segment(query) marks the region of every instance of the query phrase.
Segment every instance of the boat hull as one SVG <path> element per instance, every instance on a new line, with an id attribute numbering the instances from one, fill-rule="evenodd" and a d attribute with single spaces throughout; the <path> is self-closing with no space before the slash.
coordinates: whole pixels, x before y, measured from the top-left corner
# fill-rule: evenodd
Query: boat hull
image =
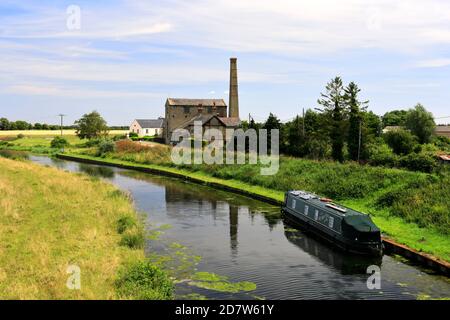
<path id="1" fill-rule="evenodd" d="M 292 210 L 284 206 L 281 210 L 283 217 L 293 224 L 316 235 L 326 241 L 343 251 L 354 254 L 378 257 L 383 256 L 383 246 L 381 240 L 379 242 L 359 243 L 348 239 L 339 234 L 326 230 L 319 224 L 312 220 L 297 214 Z"/>

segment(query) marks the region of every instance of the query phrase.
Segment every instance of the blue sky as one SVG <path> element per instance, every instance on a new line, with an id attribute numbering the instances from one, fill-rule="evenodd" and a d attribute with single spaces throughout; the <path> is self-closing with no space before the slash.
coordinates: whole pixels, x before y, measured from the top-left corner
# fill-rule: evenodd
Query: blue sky
<path id="1" fill-rule="evenodd" d="M 370 101 L 370 109 L 379 114 L 395 108 L 408 109 L 420 102 L 438 118 L 450 116 L 450 2 L 445 0 L 372 1 L 362 0 L 313 0 L 270 0 L 110 1 L 16 1 L 0 0 L 0 116 L 15 120 L 22 119 L 31 122 L 58 123 L 58 113 L 67 114 L 67 123 L 71 123 L 85 113 L 95 109 L 99 111 L 111 125 L 127 125 L 135 118 L 152 118 L 164 115 L 164 102 L 167 97 L 204 98 L 224 98 L 228 103 L 229 57 L 238 56 L 240 106 L 241 118 L 246 118 L 250 112 L 256 120 L 264 120 L 271 111 L 284 121 L 305 109 L 314 107 L 327 82 L 336 75 L 342 76 L 345 82 L 355 81 L 362 90 L 362 98 Z M 68 5 L 77 5 L 81 10 L 80 30 L 72 30 L 67 27 Z M 450 117 L 436 121 L 450 123 Z"/>

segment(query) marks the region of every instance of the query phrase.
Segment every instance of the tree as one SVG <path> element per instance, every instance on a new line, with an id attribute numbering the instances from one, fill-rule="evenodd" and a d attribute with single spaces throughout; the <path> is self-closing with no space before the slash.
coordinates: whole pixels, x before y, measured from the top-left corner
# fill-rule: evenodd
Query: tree
<path id="1" fill-rule="evenodd" d="M 416 143 L 414 136 L 408 131 L 403 129 L 396 130 L 390 131 L 384 134 L 384 138 L 387 144 L 393 149 L 394 153 L 401 155 L 405 155 L 411 153 L 415 147 Z"/>
<path id="2" fill-rule="evenodd" d="M 77 136 L 81 139 L 85 139 L 85 138 L 89 139 L 98 138 L 107 135 L 108 131 L 107 123 L 96 110 L 88 114 L 84 114 L 79 120 L 75 121 L 75 124 L 77 128 L 76 132 Z"/>
<path id="3" fill-rule="evenodd" d="M 418 139 L 419 143 L 423 144 L 425 143 L 429 143 L 433 134 L 434 130 L 436 126 L 432 113 L 428 112 L 421 104 L 417 104 L 414 108 L 409 110 L 406 116 L 405 124 L 407 129 L 409 129 Z"/>
<path id="4" fill-rule="evenodd" d="M 333 159 L 342 162 L 344 159 L 343 150 L 345 134 L 345 124 L 344 120 L 345 116 L 345 98 L 343 92 L 344 92 L 342 79 L 340 77 L 336 77 L 329 82 L 326 87 L 326 93 L 321 93 L 321 98 L 317 102 L 325 108 L 325 112 L 328 116 L 330 125 L 329 134 L 332 144 L 332 155 Z"/>
<path id="5" fill-rule="evenodd" d="M 293 156 L 304 156 L 304 149 L 305 137 L 303 134 L 303 119 L 297 115 L 295 119 L 290 122 L 285 124 L 286 132 L 285 151 L 289 154 Z"/>
<path id="6" fill-rule="evenodd" d="M 361 153 L 362 147 L 366 139 L 362 139 L 363 125 L 365 128 L 364 118 L 363 113 L 367 108 L 368 101 L 358 101 L 358 95 L 361 90 L 358 87 L 353 81 L 345 89 L 345 98 L 347 106 L 349 110 L 349 126 L 347 138 L 347 147 L 350 159 L 353 160 L 359 160 Z"/>
<path id="7" fill-rule="evenodd" d="M 0 118 L 0 130 L 9 130 L 10 128 L 10 121 L 9 123 L 8 119 L 4 118 Z"/>
<path id="8" fill-rule="evenodd" d="M 268 118 L 264 124 L 262 128 L 267 130 L 267 139 L 268 137 L 267 146 L 269 150 L 271 147 L 271 130 L 276 129 L 280 130 L 282 126 L 281 122 L 274 114 L 270 113 Z"/>
<path id="9" fill-rule="evenodd" d="M 14 126 L 15 130 L 27 130 L 32 128 L 32 125 L 24 121 L 19 120 L 14 122 Z"/>
<path id="10" fill-rule="evenodd" d="M 406 110 L 394 110 L 384 114 L 382 118 L 383 127 L 390 126 L 404 126 L 405 124 L 407 112 Z"/>

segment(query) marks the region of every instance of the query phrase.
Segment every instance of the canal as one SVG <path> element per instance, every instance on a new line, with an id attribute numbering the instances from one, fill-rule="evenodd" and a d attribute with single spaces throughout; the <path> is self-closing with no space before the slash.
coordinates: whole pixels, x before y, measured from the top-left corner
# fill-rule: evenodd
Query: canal
<path id="1" fill-rule="evenodd" d="M 33 162 L 73 172 L 80 172 L 107 180 L 130 194 L 138 211 L 142 213 L 149 236 L 146 245 L 146 255 L 158 263 L 162 263 L 177 280 L 176 293 L 178 298 L 237 299 L 406 299 L 450 297 L 450 279 L 435 274 L 431 271 L 412 265 L 401 257 L 384 255 L 382 259 L 375 260 L 345 254 L 284 222 L 279 215 L 280 208 L 242 196 L 174 179 L 111 167 L 79 163 L 40 156 L 30 156 Z M 365 272 L 370 265 L 380 267 L 381 289 L 368 289 L 367 282 L 370 275 Z M 201 281 L 209 277 L 212 282 L 195 281 L 200 275 Z"/>

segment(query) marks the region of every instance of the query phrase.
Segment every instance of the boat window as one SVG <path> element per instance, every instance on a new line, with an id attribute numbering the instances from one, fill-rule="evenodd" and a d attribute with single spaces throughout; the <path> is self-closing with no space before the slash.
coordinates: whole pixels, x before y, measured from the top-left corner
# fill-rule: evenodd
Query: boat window
<path id="1" fill-rule="evenodd" d="M 316 220 L 318 220 L 318 216 L 319 212 L 316 208 L 314 218 Z"/>
<path id="2" fill-rule="evenodd" d="M 309 210 L 309 206 L 307 205 L 305 205 L 304 210 L 304 214 L 307 215 Z"/>
<path id="3" fill-rule="evenodd" d="M 334 222 L 334 217 L 330 216 L 328 222 L 328 226 L 331 228 L 333 228 Z"/>

